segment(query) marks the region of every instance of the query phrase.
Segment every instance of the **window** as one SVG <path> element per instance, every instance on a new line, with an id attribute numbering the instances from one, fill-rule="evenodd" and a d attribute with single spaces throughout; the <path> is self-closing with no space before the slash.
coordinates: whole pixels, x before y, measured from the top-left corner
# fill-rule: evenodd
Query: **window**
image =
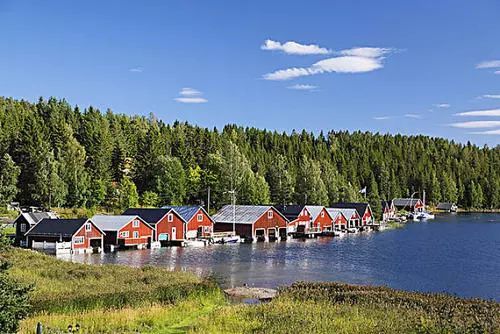
<path id="1" fill-rule="evenodd" d="M 173 222 L 173 214 L 168 214 L 168 222 Z"/>
<path id="2" fill-rule="evenodd" d="M 208 226 L 204 226 L 204 232 L 206 233 L 210 232 L 210 227 Z"/>
<path id="3" fill-rule="evenodd" d="M 197 216 L 197 220 L 198 222 L 202 222 L 203 220 L 203 215 L 202 214 L 198 214 Z"/>
<path id="4" fill-rule="evenodd" d="M 74 244 L 83 244 L 84 242 L 84 237 L 80 236 L 78 237 L 74 237 Z"/>
<path id="5" fill-rule="evenodd" d="M 133 222 L 133 226 L 134 228 L 138 228 L 140 224 L 139 220 L 134 220 Z"/>
<path id="6" fill-rule="evenodd" d="M 91 223 L 86 223 L 85 226 L 85 231 L 87 231 L 87 232 L 92 230 L 92 228 Z"/>
<path id="7" fill-rule="evenodd" d="M 120 237 L 123 238 L 128 238 L 129 236 L 129 231 L 123 231 L 121 232 L 120 233 Z"/>
<path id="8" fill-rule="evenodd" d="M 321 217 L 324 217 L 324 211 L 321 212 Z"/>
<path id="9" fill-rule="evenodd" d="M 26 232 L 26 224 L 21 224 L 20 226 L 20 230 L 22 233 Z"/>
<path id="10" fill-rule="evenodd" d="M 270 210 L 270 212 L 269 210 L 267 214 L 268 218 L 268 219 L 272 219 L 273 217 L 273 211 Z"/>
<path id="11" fill-rule="evenodd" d="M 139 237 L 139 232 L 138 231 L 134 231 L 133 233 L 133 237 L 134 239 L 138 239 Z"/>

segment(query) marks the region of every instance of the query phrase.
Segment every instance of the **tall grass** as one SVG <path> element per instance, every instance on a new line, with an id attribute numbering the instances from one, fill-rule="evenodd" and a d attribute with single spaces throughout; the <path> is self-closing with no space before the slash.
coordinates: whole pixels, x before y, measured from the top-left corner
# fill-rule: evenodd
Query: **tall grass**
<path id="1" fill-rule="evenodd" d="M 3 255 L 12 265 L 8 273 L 17 281 L 35 286 L 31 298 L 34 312 L 67 312 L 100 308 L 119 308 L 150 303 L 173 303 L 193 293 L 217 289 L 214 283 L 200 278 L 191 273 L 181 272 L 175 272 L 164 269 L 147 266 L 140 268 L 136 268 L 114 265 L 103 265 L 99 266 L 73 263 L 59 260 L 53 257 L 27 250 L 12 250 Z"/>

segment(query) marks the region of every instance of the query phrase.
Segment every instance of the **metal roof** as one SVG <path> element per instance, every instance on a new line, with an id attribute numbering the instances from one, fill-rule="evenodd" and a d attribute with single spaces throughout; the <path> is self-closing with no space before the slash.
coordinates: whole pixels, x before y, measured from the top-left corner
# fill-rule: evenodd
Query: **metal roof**
<path id="1" fill-rule="evenodd" d="M 362 203 L 354 202 L 350 203 L 346 202 L 343 202 L 339 203 L 335 203 L 331 204 L 331 207 L 336 208 L 344 208 L 355 209 L 360 217 L 363 217 L 367 208 L 370 208 L 368 203 Z"/>
<path id="2" fill-rule="evenodd" d="M 310 214 L 313 221 L 316 219 L 321 212 L 323 210 L 324 206 L 318 206 L 310 205 L 306 205 L 305 207 L 308 211 Z"/>
<path id="3" fill-rule="evenodd" d="M 171 209 L 163 208 L 129 208 L 123 212 L 123 215 L 135 215 L 140 217 L 149 224 L 153 226 L 157 224 Z"/>
<path id="4" fill-rule="evenodd" d="M 34 225 L 43 219 L 47 218 L 48 219 L 56 219 L 57 217 L 55 213 L 51 212 L 24 212 L 20 214 L 20 215 L 16 220 L 21 216 L 25 218 L 25 219 L 30 225 Z"/>
<path id="5" fill-rule="evenodd" d="M 414 207 L 420 200 L 421 199 L 415 198 L 394 198 L 393 201 L 394 206 L 401 207 Z"/>
<path id="6" fill-rule="evenodd" d="M 74 235 L 89 219 L 85 218 L 73 219 L 48 219 L 43 219 L 30 229 L 25 235 L 58 235 L 70 237 Z"/>
<path id="7" fill-rule="evenodd" d="M 337 213 L 334 213 L 337 211 L 343 214 L 347 220 L 350 220 L 353 215 L 358 212 L 354 209 L 350 208 L 327 208 L 327 210 L 331 215 L 332 216 Z"/>
<path id="8" fill-rule="evenodd" d="M 138 219 L 144 222 L 148 227 L 152 228 L 151 226 L 143 221 L 139 216 L 135 215 L 94 215 L 91 219 L 95 224 L 99 228 L 104 231 L 118 231 L 133 220 Z"/>
<path id="9" fill-rule="evenodd" d="M 164 206 L 161 208 L 166 209 L 172 209 L 176 211 L 186 222 L 189 222 L 198 211 L 201 207 L 202 206 Z"/>
<path id="10" fill-rule="evenodd" d="M 258 219 L 267 211 L 273 207 L 271 206 L 264 206 L 242 205 L 235 205 L 234 210 L 235 222 L 239 224 L 252 224 Z M 217 212 L 212 218 L 217 223 L 233 223 L 233 205 L 226 205 Z"/>
<path id="11" fill-rule="evenodd" d="M 446 202 L 441 202 L 440 204 L 439 202 L 436 208 L 436 209 L 443 210 L 450 210 L 454 208 L 455 206 L 455 204 L 454 203 Z"/>

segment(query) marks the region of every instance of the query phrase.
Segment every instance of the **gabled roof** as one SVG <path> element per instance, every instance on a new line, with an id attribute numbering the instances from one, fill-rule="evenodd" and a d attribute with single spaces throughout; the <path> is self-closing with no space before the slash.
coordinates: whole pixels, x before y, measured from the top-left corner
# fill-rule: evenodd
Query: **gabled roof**
<path id="1" fill-rule="evenodd" d="M 334 203 L 330 206 L 333 208 L 344 208 L 355 209 L 360 217 L 364 217 L 363 216 L 367 209 L 371 210 L 368 203 L 360 203 L 354 202 L 350 203 L 346 203 L 340 202 L 342 203 Z"/>
<path id="2" fill-rule="evenodd" d="M 16 218 L 16 222 L 20 217 L 24 217 L 27 222 L 31 225 L 35 225 L 37 223 L 41 220 L 46 218 L 49 219 L 56 219 L 57 217 L 56 213 L 50 212 L 23 212 Z"/>
<path id="3" fill-rule="evenodd" d="M 166 209 L 172 209 L 176 211 L 186 222 L 189 222 L 200 209 L 205 212 L 210 219 L 212 218 L 206 212 L 202 206 L 196 206 L 192 205 L 194 206 L 164 206 L 161 208 Z"/>
<path id="4" fill-rule="evenodd" d="M 140 220 L 150 228 L 153 229 L 150 225 L 137 215 L 94 215 L 91 219 L 98 228 L 104 231 L 118 231 L 132 221 L 136 219 Z"/>
<path id="5" fill-rule="evenodd" d="M 270 206 L 264 206 L 242 205 L 234 205 L 234 212 L 235 222 L 239 224 L 252 224 L 256 221 L 264 214 L 270 209 L 274 207 Z M 226 205 L 217 212 L 212 218 L 216 223 L 233 223 L 233 205 Z M 286 219 L 279 211 L 275 210 L 281 216 Z"/>
<path id="6" fill-rule="evenodd" d="M 157 224 L 165 215 L 172 210 L 168 208 L 129 208 L 123 212 L 123 215 L 135 215 L 141 218 L 149 224 L 153 226 Z"/>
<path id="7" fill-rule="evenodd" d="M 382 211 L 384 211 L 386 209 L 391 209 L 393 205 L 393 201 L 391 200 L 387 201 L 383 200 L 381 201 Z"/>
<path id="8" fill-rule="evenodd" d="M 413 207 L 420 201 L 421 203 L 421 200 L 417 198 L 396 198 L 394 199 L 393 200 L 394 206 L 399 207 Z"/>
<path id="9" fill-rule="evenodd" d="M 275 209 L 279 212 L 289 220 L 292 221 L 296 219 L 300 214 L 305 206 L 303 205 L 277 205 L 276 204 Z"/>
<path id="10" fill-rule="evenodd" d="M 351 210 L 352 213 L 354 213 L 354 210 L 352 209 L 342 209 L 328 208 L 326 209 L 328 213 L 332 219 L 332 220 L 336 220 L 338 215 L 343 215 L 346 220 L 350 219 L 350 217 L 348 218 L 344 215 L 343 210 Z M 352 217 L 352 214 L 351 215 Z"/>
<path id="11" fill-rule="evenodd" d="M 436 208 L 436 209 L 441 210 L 450 210 L 454 208 L 455 206 L 455 204 L 450 202 L 441 202 L 440 204 L 439 202 Z"/>
<path id="12" fill-rule="evenodd" d="M 357 210 L 352 208 L 329 208 L 326 210 L 330 212 L 328 213 L 331 213 L 331 217 L 335 212 L 336 211 L 340 211 L 344 216 L 348 220 L 350 220 L 353 215 L 356 214 L 357 214 Z M 359 214 L 358 215 L 359 217 Z"/>
<path id="13" fill-rule="evenodd" d="M 306 205 L 305 207 L 308 211 L 310 214 L 313 221 L 318 217 L 322 210 L 323 210 L 324 206 L 318 206 L 310 205 Z"/>
<path id="14" fill-rule="evenodd" d="M 45 218 L 32 227 L 25 235 L 38 235 L 57 236 L 70 237 L 74 235 L 86 222 L 91 220 L 86 218 L 72 219 L 49 219 Z"/>

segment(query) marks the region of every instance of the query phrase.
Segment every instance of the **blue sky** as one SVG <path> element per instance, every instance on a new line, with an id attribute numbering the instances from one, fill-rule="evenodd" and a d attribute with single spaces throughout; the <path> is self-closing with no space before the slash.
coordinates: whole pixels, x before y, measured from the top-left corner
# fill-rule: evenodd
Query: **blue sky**
<path id="1" fill-rule="evenodd" d="M 305 129 L 316 132 L 320 130 L 366 130 L 385 133 L 422 134 L 493 146 L 500 143 L 500 1 L 495 1 L 274 1 L 93 1 L 0 1 L 0 95 L 35 100 L 40 96 L 56 96 L 83 107 L 91 105 L 121 113 L 147 115 L 151 112 L 168 123 L 176 119 L 210 127 L 230 123 L 279 130 Z"/>

